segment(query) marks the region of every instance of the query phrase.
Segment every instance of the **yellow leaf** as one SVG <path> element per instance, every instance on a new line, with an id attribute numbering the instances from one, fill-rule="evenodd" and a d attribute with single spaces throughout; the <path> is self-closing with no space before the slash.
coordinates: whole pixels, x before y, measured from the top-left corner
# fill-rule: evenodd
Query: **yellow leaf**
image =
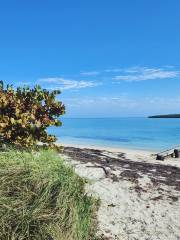
<path id="1" fill-rule="evenodd" d="M 10 118 L 11 124 L 14 124 L 15 123 L 15 119 L 14 118 Z"/>

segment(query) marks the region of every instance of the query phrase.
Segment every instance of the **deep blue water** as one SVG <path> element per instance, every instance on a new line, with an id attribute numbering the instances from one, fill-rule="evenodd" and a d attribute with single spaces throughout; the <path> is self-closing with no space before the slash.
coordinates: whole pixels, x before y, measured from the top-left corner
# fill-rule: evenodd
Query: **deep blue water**
<path id="1" fill-rule="evenodd" d="M 138 149 L 159 150 L 163 150 L 169 148 L 173 146 L 180 145 L 180 119 L 159 119 L 137 118 L 62 118 L 63 126 L 58 128 L 53 127 L 49 129 L 49 132 L 54 134 L 58 137 L 58 141 L 62 143 L 71 143 L 92 144 L 108 146 L 121 147 L 134 148 Z"/>

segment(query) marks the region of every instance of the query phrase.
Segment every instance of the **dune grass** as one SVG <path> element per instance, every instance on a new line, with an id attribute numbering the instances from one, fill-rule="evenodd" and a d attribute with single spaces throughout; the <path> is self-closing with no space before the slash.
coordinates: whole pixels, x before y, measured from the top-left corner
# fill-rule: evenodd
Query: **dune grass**
<path id="1" fill-rule="evenodd" d="M 86 196 L 84 189 L 84 180 L 77 176 L 74 172 L 72 168 L 66 165 L 56 152 L 49 150 L 45 150 L 32 153 L 25 151 L 20 151 L 12 149 L 5 152 L 0 152 L 0 240 L 23 240 L 27 239 L 40 240 L 91 240 L 96 239 L 95 234 L 95 212 L 97 209 L 97 201 L 90 197 Z"/>

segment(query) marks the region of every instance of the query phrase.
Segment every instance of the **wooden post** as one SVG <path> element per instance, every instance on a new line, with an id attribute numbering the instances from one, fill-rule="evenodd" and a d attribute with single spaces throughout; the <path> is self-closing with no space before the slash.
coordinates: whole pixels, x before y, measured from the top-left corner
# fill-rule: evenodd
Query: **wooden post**
<path id="1" fill-rule="evenodd" d="M 164 161 L 164 156 L 157 154 L 156 160 L 159 160 Z"/>
<path id="2" fill-rule="evenodd" d="M 179 158 L 180 157 L 180 153 L 178 149 L 174 149 L 174 152 L 175 158 Z"/>

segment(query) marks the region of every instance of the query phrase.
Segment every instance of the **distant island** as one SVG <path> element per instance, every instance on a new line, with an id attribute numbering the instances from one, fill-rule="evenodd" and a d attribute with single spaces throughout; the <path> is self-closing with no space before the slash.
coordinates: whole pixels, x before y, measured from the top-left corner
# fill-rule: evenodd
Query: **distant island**
<path id="1" fill-rule="evenodd" d="M 148 116 L 148 118 L 180 118 L 180 114 L 169 114 L 165 115 L 160 115 Z"/>

